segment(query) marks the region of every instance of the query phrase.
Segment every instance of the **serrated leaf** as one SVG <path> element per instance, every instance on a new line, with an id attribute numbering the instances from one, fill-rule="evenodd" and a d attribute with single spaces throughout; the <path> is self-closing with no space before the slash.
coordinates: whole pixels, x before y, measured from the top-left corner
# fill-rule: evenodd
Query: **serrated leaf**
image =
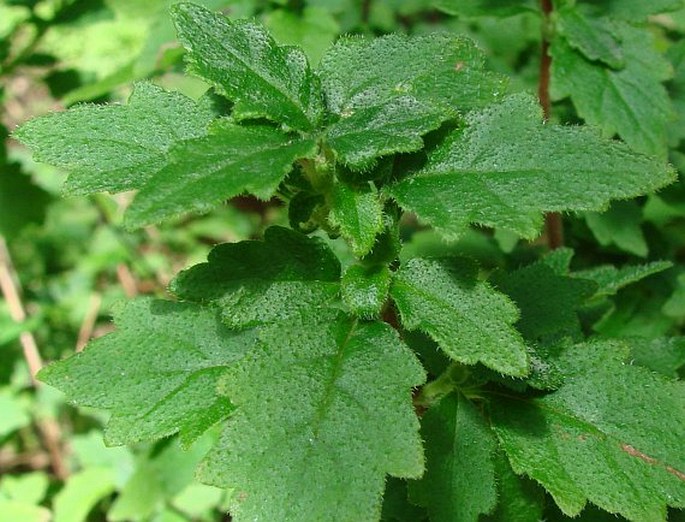
<path id="1" fill-rule="evenodd" d="M 417 150 L 423 146 L 421 136 L 438 127 L 442 122 L 455 116 L 457 110 L 466 110 L 488 104 L 501 94 L 504 88 L 503 79 L 497 75 L 483 70 L 483 55 L 470 40 L 445 34 L 434 34 L 423 36 L 390 35 L 370 40 L 358 37 L 341 39 L 321 58 L 320 73 L 329 110 L 339 118 L 328 130 L 328 142 L 342 161 L 354 168 L 365 168 L 373 164 L 375 158 L 389 154 Z"/>
<path id="2" fill-rule="evenodd" d="M 216 311 L 195 305 L 145 299 L 130 302 L 114 316 L 118 331 L 94 341 L 82 352 L 62 361 L 50 365 L 41 371 L 39 377 L 42 381 L 61 390 L 75 404 L 112 410 L 112 416 L 105 430 L 107 444 L 118 445 L 165 437 L 178 432 L 186 445 L 192 442 L 211 426 L 234 410 L 228 399 L 216 395 L 216 383 L 227 367 L 243 356 L 254 344 L 254 333 L 230 331 L 220 323 Z"/>
<path id="3" fill-rule="evenodd" d="M 425 377 L 421 365 L 389 326 L 382 323 L 358 323 L 332 310 L 263 329 L 260 338 L 260 347 L 225 377 L 222 389 L 238 407 L 228 422 L 220 442 L 200 467 L 201 481 L 217 486 L 236 488 L 230 512 L 237 522 L 257 519 L 278 521 L 335 520 L 371 521 L 379 519 L 385 474 L 402 477 L 418 477 L 423 471 L 423 458 L 417 420 L 411 404 L 411 388 L 422 383 Z"/>
<path id="4" fill-rule="evenodd" d="M 571 273 L 570 276 L 575 278 L 586 279 L 594 281 L 598 286 L 595 297 L 609 296 L 613 295 L 621 289 L 631 284 L 639 281 L 649 276 L 666 270 L 672 266 L 672 263 L 668 261 L 654 261 L 654 262 L 638 265 L 631 265 L 618 268 L 611 265 L 605 265 Z"/>
<path id="5" fill-rule="evenodd" d="M 82 105 L 64 112 L 54 113 L 29 121 L 15 132 L 15 137 L 31 148 L 36 160 L 57 166 L 70 172 L 64 189 L 71 194 L 86 194 L 101 191 L 119 192 L 143 187 L 155 173 L 167 163 L 167 153 L 174 144 L 205 135 L 209 124 L 214 116 L 209 109 L 178 93 L 166 91 L 150 83 L 143 82 L 136 85 L 127 105 Z"/>
<path id="6" fill-rule="evenodd" d="M 496 447 L 496 441 L 481 412 L 462 395 L 449 394 L 424 414 L 421 424 L 421 434 L 426 447 L 427 471 L 421 480 L 409 484 L 410 498 L 418 504 L 427 508 L 432 522 L 477 522 L 480 515 L 492 512 L 497 501 L 493 453 Z"/>
<path id="7" fill-rule="evenodd" d="M 585 218 L 588 226 L 599 243 L 604 246 L 613 244 L 622 250 L 641 257 L 646 257 L 648 253 L 648 245 L 641 227 L 643 219 L 641 207 L 635 201 L 621 201 L 613 203 L 609 209 L 602 213 L 586 213 Z"/>
<path id="8" fill-rule="evenodd" d="M 567 6 L 557 11 L 558 15 L 557 26 L 560 34 L 565 37 L 569 45 L 583 54 L 590 60 L 600 60 L 615 69 L 622 68 L 625 63 L 620 39 L 614 33 L 614 27 L 610 18 L 598 17 L 592 14 L 586 15 L 580 6 Z"/>
<path id="9" fill-rule="evenodd" d="M 387 298 L 392 274 L 386 266 L 374 266 L 368 267 L 361 265 L 352 265 L 346 269 L 341 281 L 341 295 L 343 302 L 352 314 L 361 318 L 377 318 L 380 314 L 383 306 Z"/>
<path id="10" fill-rule="evenodd" d="M 265 232 L 263 241 L 245 241 L 233 244 L 226 243 L 215 247 L 208 256 L 208 262 L 197 265 L 182 272 L 171 283 L 171 291 L 181 298 L 193 301 L 217 303 L 221 309 L 223 321 L 230 326 L 237 328 L 291 319 L 305 311 L 317 309 L 337 298 L 340 284 L 340 263 L 334 254 L 322 240 L 309 237 L 282 227 L 271 227 Z"/>
<path id="11" fill-rule="evenodd" d="M 383 205 L 379 194 L 372 182 L 360 187 L 353 187 L 339 181 L 333 188 L 331 196 L 331 213 L 329 218 L 332 225 L 339 228 L 342 235 L 351 245 L 355 256 L 362 257 L 369 253 L 374 246 L 376 237 L 383 229 Z"/>
<path id="12" fill-rule="evenodd" d="M 433 338 L 448 355 L 455 360 L 467 364 L 479 362 L 501 373 L 523 377 L 528 371 L 528 358 L 525 345 L 520 335 L 512 326 L 519 318 L 518 309 L 508 298 L 477 278 L 477 267 L 466 259 L 434 260 L 415 258 L 404 263 L 392 282 L 390 293 L 399 310 L 403 326 L 410 330 L 421 330 Z"/>
<path id="13" fill-rule="evenodd" d="M 537 399 L 498 396 L 491 404 L 495 430 L 515 472 L 529 476 L 539 482 L 550 492 L 561 509 L 567 516 L 576 516 L 588 500 L 611 513 L 618 513 L 631 520 L 664 521 L 666 517 L 666 506 L 684 507 L 685 501 L 685 458 L 682 451 L 682 442 L 685 438 L 685 390 L 681 384 L 668 381 L 642 368 L 623 364 L 622 353 L 599 343 L 571 348 L 591 352 L 583 359 L 587 362 L 556 392 Z"/>
<path id="14" fill-rule="evenodd" d="M 296 138 L 270 126 L 262 125 L 238 125 L 226 118 L 212 124 L 206 137 L 181 143 L 170 151 L 168 164 L 153 176 L 137 195 L 125 216 L 125 223 L 129 228 L 157 222 L 169 217 L 187 212 L 205 212 L 225 200 L 243 193 L 249 193 L 266 200 L 273 195 L 281 182 L 292 168 L 292 164 L 296 159 L 311 156 L 317 150 L 314 140 Z"/>
<path id="15" fill-rule="evenodd" d="M 262 26 L 253 21 L 239 20 L 234 21 L 196 5 L 188 3 L 174 5 L 172 12 L 179 39 L 188 52 L 189 70 L 209 82 L 235 103 L 233 114 L 236 119 L 266 118 L 282 124 L 291 129 L 310 131 L 317 127 L 322 116 L 323 106 L 319 81 L 312 72 L 304 54 L 299 48 L 278 45 Z"/>
<path id="16" fill-rule="evenodd" d="M 661 337 L 653 339 L 643 338 L 632 338 L 622 339 L 630 348 L 632 357 L 631 362 L 650 369 L 661 374 L 674 379 L 678 379 L 678 371 L 685 366 L 685 337 L 680 336 L 676 337 Z"/>
<path id="17" fill-rule="evenodd" d="M 552 340 L 565 335 L 581 337 L 580 323 L 576 311 L 585 301 L 595 293 L 596 284 L 590 281 L 557 275 L 553 269 L 543 263 L 535 263 L 506 274 L 500 274 L 493 280 L 499 290 L 508 295 L 516 304 L 521 314 L 516 326 L 526 339 L 540 342 Z"/>
<path id="18" fill-rule="evenodd" d="M 601 210 L 613 199 L 625 199 L 659 188 L 674 180 L 674 173 L 669 167 L 632 151 L 621 143 L 601 140 L 593 129 L 556 126 L 541 123 L 541 110 L 534 99 L 525 94 L 507 97 L 503 102 L 467 116 L 466 125 L 452 133 L 430 157 L 426 167 L 389 188 L 390 193 L 403 208 L 416 212 L 420 219 L 434 227 L 445 237 L 456 238 L 462 235 L 469 223 L 505 228 L 527 238 L 533 238 L 538 234 L 542 221 L 542 213 L 549 211 Z"/>
<path id="19" fill-rule="evenodd" d="M 488 16 L 510 16 L 529 11 L 535 11 L 539 8 L 534 0 L 433 0 L 435 7 L 450 14 L 469 17 Z"/>
<path id="20" fill-rule="evenodd" d="M 571 48 L 563 38 L 554 38 L 550 50 L 552 57 L 552 77 L 551 90 L 553 98 L 557 100 L 570 97 L 580 117 L 586 121 L 601 128 L 604 135 L 611 138 L 616 133 L 636 150 L 643 153 L 664 158 L 666 154 L 666 138 L 667 124 L 673 116 L 673 110 L 666 91 L 661 82 L 669 78 L 672 72 L 670 65 L 655 49 L 654 39 L 648 30 L 617 22 L 615 26 L 615 34 L 623 43 L 625 67 L 617 71 L 606 67 L 600 63 L 589 61 Z"/>

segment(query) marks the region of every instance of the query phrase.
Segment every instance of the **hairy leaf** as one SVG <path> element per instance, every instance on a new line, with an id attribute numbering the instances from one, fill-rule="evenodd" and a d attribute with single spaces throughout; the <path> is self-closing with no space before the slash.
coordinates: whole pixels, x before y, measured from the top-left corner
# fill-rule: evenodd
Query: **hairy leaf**
<path id="1" fill-rule="evenodd" d="M 182 299 L 201 302 L 214 302 L 221 307 L 224 322 L 232 327 L 238 328 L 289 319 L 305 311 L 325 305 L 338 296 L 340 283 L 340 263 L 330 249 L 319 238 L 311 238 L 283 227 L 271 227 L 265 232 L 263 241 L 245 241 L 235 244 L 225 243 L 214 248 L 209 255 L 208 262 L 197 265 L 180 273 L 171 284 L 171 290 Z"/>
<path id="2" fill-rule="evenodd" d="M 351 265 L 344 273 L 341 283 L 341 293 L 343 301 L 351 313 L 362 318 L 378 318 L 387 298 L 391 279 L 391 274 L 388 268 L 384 265 L 367 267 L 362 265 Z"/>
<path id="3" fill-rule="evenodd" d="M 113 410 L 105 432 L 107 444 L 117 445 L 165 437 L 178 432 L 186 445 L 198 438 L 209 427 L 229 415 L 233 408 L 227 398 L 216 396 L 217 381 L 227 368 L 241 358 L 254 344 L 254 334 L 250 332 L 233 332 L 222 325 L 215 310 L 201 308 L 196 305 L 144 299 L 130 302 L 115 315 L 117 331 L 94 341 L 82 352 L 62 361 L 52 364 L 41 371 L 39 376 L 41 380 L 63 391 L 75 404 Z"/>
<path id="4" fill-rule="evenodd" d="M 463 395 L 450 394 L 426 412 L 422 419 L 421 435 L 425 442 L 427 471 L 422 480 L 410 484 L 411 499 L 428 510 L 432 522 L 478 522 L 480 514 L 492 512 L 496 503 L 496 488 L 493 455 L 496 445 L 496 441 L 483 416 Z"/>
<path id="5" fill-rule="evenodd" d="M 614 34 L 622 41 L 626 67 L 619 70 L 613 70 L 600 63 L 590 61 L 571 48 L 563 38 L 555 38 L 551 46 L 552 64 L 552 94 L 555 99 L 562 99 L 570 96 L 579 115 L 588 122 L 601 128 L 605 136 L 610 137 L 617 134 L 636 150 L 654 156 L 665 157 L 667 124 L 674 114 L 666 90 L 661 83 L 672 75 L 670 64 L 656 51 L 653 37 L 649 31 L 623 23 L 617 23 Z"/>
<path id="6" fill-rule="evenodd" d="M 127 105 L 82 105 L 64 112 L 54 113 L 29 121 L 16 131 L 15 136 L 32 149 L 36 160 L 57 166 L 71 172 L 65 187 L 70 194 L 84 194 L 101 191 L 119 192 L 143 187 L 155 173 L 167 164 L 167 152 L 176 144 L 206 135 L 209 123 L 214 116 L 211 110 L 178 93 L 168 92 L 153 84 L 144 82 L 136 85 Z"/>
<path id="7" fill-rule="evenodd" d="M 666 261 L 657 261 L 640 265 L 630 265 L 619 268 L 609 265 L 605 265 L 571 273 L 571 277 L 590 280 L 595 282 L 598 286 L 595 297 L 614 295 L 618 290 L 652 275 L 663 271 L 671 267 L 673 263 Z"/>
<path id="8" fill-rule="evenodd" d="M 620 39 L 614 34 L 615 30 L 611 19 L 586 14 L 579 6 L 568 6 L 557 11 L 559 17 L 558 22 L 559 33 L 564 36 L 571 47 L 581 52 L 588 59 L 593 61 L 600 60 L 615 69 L 622 68 L 625 63 Z"/>
<path id="9" fill-rule="evenodd" d="M 182 2 L 171 8 L 180 41 L 188 52 L 189 70 L 209 82 L 235 103 L 233 114 L 236 119 L 266 118 L 300 131 L 311 131 L 319 124 L 323 109 L 320 86 L 317 78 L 312 72 L 304 54 L 298 47 L 279 46 L 262 26 L 252 21 L 239 20 L 234 21 L 196 5 Z"/>
<path id="10" fill-rule="evenodd" d="M 411 388 L 424 382 L 423 370 L 413 354 L 390 327 L 382 323 L 359 323 L 330 311 L 268 327 L 260 334 L 260 347 L 229 373 L 223 382 L 222 389 L 237 407 L 217 447 L 212 450 L 200 469 L 200 479 L 215 486 L 235 488 L 231 512 L 237 522 L 257 519 L 300 522 L 306 520 L 377 520 L 380 514 L 380 502 L 386 474 L 402 477 L 418 477 L 423 471 L 423 457 L 418 431 L 419 427 L 411 403 Z"/>
<path id="11" fill-rule="evenodd" d="M 313 155 L 316 149 L 315 141 L 296 138 L 270 126 L 260 125 L 239 125 L 225 119 L 214 122 L 207 137 L 185 142 L 172 149 L 168 165 L 154 175 L 137 195 L 126 215 L 126 225 L 132 227 L 158 222 L 166 218 L 190 211 L 205 212 L 225 200 L 243 193 L 253 194 L 263 199 L 271 197 L 292 167 L 292 163 L 297 159 Z"/>
<path id="12" fill-rule="evenodd" d="M 355 168 L 369 167 L 377 157 L 397 152 L 408 152 L 422 148 L 421 136 L 455 115 L 455 110 L 464 110 L 488 104 L 503 92 L 503 80 L 497 75 L 483 70 L 483 55 L 470 40 L 444 34 L 411 37 L 391 35 L 371 40 L 357 37 L 340 39 L 324 56 L 319 69 L 329 110 L 340 118 L 328 129 L 328 142 L 343 162 Z"/>
<path id="13" fill-rule="evenodd" d="M 646 257 L 648 253 L 648 245 L 641 227 L 643 219 L 642 208 L 634 201 L 620 201 L 613 203 L 607 211 L 602 213 L 596 213 L 592 212 L 585 215 L 586 223 L 599 243 L 604 246 L 613 244 L 622 250 L 641 257 Z"/>
<path id="14" fill-rule="evenodd" d="M 467 364 L 479 362 L 501 373 L 523 377 L 528 371 L 528 358 L 525 345 L 520 335 L 512 326 L 519 318 L 518 309 L 508 298 L 477 278 L 477 267 L 466 259 L 436 260 L 416 258 L 406 262 L 395 276 L 390 291 L 400 313 L 402 323 L 407 329 L 423 331 L 436 341 L 443 350 L 454 360 Z"/>
<path id="15" fill-rule="evenodd" d="M 334 187 L 332 192 L 330 221 L 334 226 L 339 227 L 341 235 L 350 242 L 355 256 L 362 257 L 369 253 L 374 245 L 376 237 L 383 229 L 383 206 L 378 192 L 371 183 L 360 188 L 350 186 L 340 181 Z"/>
<path id="16" fill-rule="evenodd" d="M 678 371 L 685 366 L 685 337 L 680 336 L 676 337 L 661 337 L 653 339 L 645 338 L 629 338 L 624 340 L 630 348 L 631 352 L 631 362 L 642 366 L 666 376 L 674 379 L 678 378 Z"/>
<path id="17" fill-rule="evenodd" d="M 541 112 L 534 99 L 524 94 L 507 97 L 502 103 L 469 115 L 465 126 L 455 132 L 432 154 L 426 167 L 389 188 L 390 193 L 404 208 L 416 212 L 418 216 L 448 238 L 460 237 L 469 223 L 505 228 L 528 238 L 536 237 L 542 222 L 542 212 L 550 211 L 602 210 L 613 199 L 626 199 L 660 187 L 674 180 L 674 172 L 668 167 L 634 152 L 620 143 L 601 140 L 592 129 L 564 127 L 541 123 Z"/>
<path id="18" fill-rule="evenodd" d="M 685 390 L 681 384 L 668 381 L 640 367 L 625 365 L 622 361 L 626 354 L 610 344 L 575 345 L 571 350 L 591 352 L 581 357 L 585 364 L 578 368 L 558 391 L 542 398 L 497 397 L 492 403 L 494 427 L 515 471 L 529 476 L 542 484 L 552 495 L 563 512 L 571 517 L 579 514 L 587 500 L 612 513 L 618 513 L 632 520 L 665 521 L 667 504 L 682 508 L 685 504 L 685 458 L 682 451 L 682 442 L 685 438 Z M 577 354 L 572 352 L 567 357 L 576 358 Z"/>

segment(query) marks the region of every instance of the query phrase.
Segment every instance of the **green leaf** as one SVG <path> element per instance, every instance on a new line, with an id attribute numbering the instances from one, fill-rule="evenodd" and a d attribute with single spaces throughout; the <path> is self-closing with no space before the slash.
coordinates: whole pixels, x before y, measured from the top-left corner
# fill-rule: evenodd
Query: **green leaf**
<path id="1" fill-rule="evenodd" d="M 383 229 L 383 205 L 377 190 L 371 182 L 361 187 L 352 187 L 342 182 L 334 184 L 331 200 L 331 213 L 329 219 L 332 225 L 340 229 L 340 233 L 351 245 L 355 256 L 362 257 L 369 253 L 374 246 L 376 237 Z"/>
<path id="2" fill-rule="evenodd" d="M 595 293 L 596 285 L 591 281 L 561 276 L 546 264 L 541 262 L 526 266 L 509 274 L 501 274 L 493 280 L 499 290 L 506 294 L 515 302 L 521 313 L 521 317 L 516 326 L 526 339 L 537 341 L 549 341 L 565 335 L 580 337 L 582 333 L 576 310 L 590 297 Z"/>
<path id="3" fill-rule="evenodd" d="M 321 120 L 323 109 L 320 86 L 317 78 L 312 72 L 303 52 L 298 48 L 278 45 L 264 28 L 255 22 L 242 20 L 233 21 L 194 4 L 182 3 L 172 7 L 172 15 L 177 28 L 178 38 L 187 50 L 189 70 L 210 83 L 235 103 L 233 114 L 236 119 L 266 118 L 295 130 L 308 131 L 315 129 Z"/>
<path id="4" fill-rule="evenodd" d="M 296 138 L 272 127 L 263 125 L 241 126 L 223 118 L 212 125 L 206 137 L 182 143 L 172 149 L 167 166 L 154 175 L 137 195 L 131 207 L 127 210 L 125 223 L 129 228 L 160 221 L 171 216 L 190 211 L 199 212 L 207 211 L 222 201 L 243 193 L 253 194 L 265 200 L 272 196 L 296 159 L 313 155 L 316 149 L 315 141 Z"/>
<path id="5" fill-rule="evenodd" d="M 616 23 L 614 35 L 622 41 L 626 67 L 617 71 L 609 68 L 600 63 L 590 61 L 572 49 L 563 38 L 554 38 L 550 51 L 552 58 L 552 97 L 557 100 L 570 97 L 580 117 L 589 123 L 598 126 L 607 138 L 617 134 L 636 150 L 651 155 L 665 158 L 667 124 L 673 116 L 673 110 L 666 91 L 661 82 L 669 78 L 672 73 L 672 68 L 662 55 L 656 51 L 653 36 L 648 30 L 634 27 L 626 23 Z"/>
<path id="6" fill-rule="evenodd" d="M 631 520 L 665 521 L 667 505 L 683 507 L 685 503 L 685 458 L 682 451 L 682 442 L 685 438 L 685 389 L 681 384 L 668 381 L 642 368 L 623 364 L 624 353 L 609 345 L 596 344 L 574 346 L 567 357 L 575 359 L 581 350 L 587 352 L 583 357 L 585 364 L 569 377 L 559 390 L 542 398 L 507 397 L 499 396 L 491 403 L 494 428 L 515 472 L 529 476 L 539 482 L 550 492 L 561 509 L 567 516 L 575 516 L 581 511 L 587 500 L 612 513 L 618 513 Z"/>
<path id="7" fill-rule="evenodd" d="M 591 13 L 587 14 L 577 5 L 572 7 L 568 6 L 564 8 L 557 10 L 559 34 L 563 35 L 571 47 L 581 52 L 588 59 L 592 61 L 601 61 L 615 69 L 622 68 L 625 64 L 621 42 L 617 36 L 611 19 L 595 16 Z"/>
<path id="8" fill-rule="evenodd" d="M 74 404 L 113 410 L 105 432 L 107 444 L 116 445 L 160 438 L 179 432 L 184 445 L 190 444 L 211 426 L 228 415 L 234 409 L 227 399 L 216 396 L 216 383 L 227 367 L 243 356 L 254 344 L 254 333 L 230 331 L 220 323 L 214 310 L 201 308 L 196 305 L 152 300 L 130 301 L 115 317 L 117 331 L 94 341 L 81 353 L 47 367 L 40 372 L 40 379 L 64 392 Z"/>
<path id="9" fill-rule="evenodd" d="M 632 151 L 621 143 L 601 140 L 592 129 L 541 124 L 541 110 L 534 99 L 526 95 L 515 95 L 507 98 L 501 103 L 468 115 L 466 126 L 454 132 L 430 157 L 426 167 L 389 188 L 390 194 L 406 209 L 416 212 L 420 219 L 431 225 L 447 238 L 456 238 L 462 235 L 469 223 L 508 229 L 526 238 L 535 238 L 541 225 L 543 212 L 562 211 L 601 210 L 613 199 L 626 199 L 661 187 L 674 180 L 674 172 L 668 167 Z"/>
<path id="10" fill-rule="evenodd" d="M 265 232 L 263 241 L 245 241 L 234 244 L 225 243 L 216 247 L 209 253 L 208 262 L 197 265 L 180 273 L 171 284 L 171 291 L 183 299 L 201 302 L 212 302 L 218 304 L 222 310 L 223 321 L 231 327 L 238 328 L 291 319 L 303 312 L 324 306 L 338 297 L 340 284 L 340 263 L 328 246 L 319 238 L 311 238 L 283 227 L 271 227 Z"/>
<path id="11" fill-rule="evenodd" d="M 496 445 L 496 441 L 481 412 L 462 395 L 450 394 L 426 412 L 422 419 L 421 435 L 425 442 L 427 465 L 427 471 L 421 480 L 410 484 L 410 498 L 418 504 L 427 508 L 432 522 L 477 522 L 481 514 L 490 513 L 494 508 L 497 500 L 493 455 Z"/>
<path id="12" fill-rule="evenodd" d="M 45 216 L 47 206 L 51 200 L 49 194 L 34 184 L 29 177 L 21 171 L 17 164 L 5 164 L 0 157 L 0 234 L 9 239 L 16 237 L 23 228 L 32 223 L 41 223 Z"/>
<path id="13" fill-rule="evenodd" d="M 517 476 L 504 455 L 498 452 L 494 460 L 497 479 L 497 491 L 498 501 L 496 509 L 493 514 L 483 518 L 481 522 L 538 522 L 543 519 L 544 493 L 540 487 L 532 481 L 524 477 Z"/>
<path id="14" fill-rule="evenodd" d="M 350 37 L 341 39 L 323 57 L 319 68 L 329 110 L 339 118 L 328 130 L 329 144 L 343 162 L 354 168 L 366 168 L 372 165 L 377 157 L 399 152 L 408 152 L 420 149 L 423 145 L 421 136 L 438 127 L 442 122 L 455 116 L 455 110 L 466 110 L 488 104 L 504 91 L 503 79 L 497 75 L 483 70 L 483 55 L 470 40 L 445 34 L 412 37 L 393 35 L 372 39 Z"/>
<path id="15" fill-rule="evenodd" d="M 237 522 L 257 519 L 298 522 L 307 520 L 378 520 L 386 474 L 401 477 L 419 477 L 423 470 L 423 458 L 418 423 L 411 404 L 411 388 L 424 382 L 424 372 L 413 354 L 399 339 L 396 332 L 382 322 L 358 323 L 330 310 L 264 328 L 260 336 L 260 349 L 254 351 L 226 376 L 221 389 L 238 408 L 229 420 L 220 442 L 201 465 L 199 477 L 203 482 L 222 487 L 237 488 L 231 503 L 231 513 Z"/>
<path id="16" fill-rule="evenodd" d="M 361 265 L 351 265 L 344 273 L 341 283 L 341 295 L 343 301 L 353 315 L 362 318 L 378 318 L 387 298 L 392 274 L 386 266 L 374 266 L 368 267 Z"/>
<path id="17" fill-rule="evenodd" d="M 390 477 L 386 482 L 386 487 L 383 496 L 383 504 L 380 522 L 424 522 L 428 520 L 428 516 L 424 509 L 409 502 L 408 498 L 407 481 Z"/>
<path id="18" fill-rule="evenodd" d="M 537 11 L 538 7 L 534 0 L 434 0 L 433 3 L 437 8 L 444 11 L 449 14 L 468 17 L 489 16 L 509 16 L 528 11 Z"/>
<path id="19" fill-rule="evenodd" d="M 633 22 L 643 19 L 650 15 L 676 10 L 683 7 L 682 0 L 651 0 L 647 1 L 641 0 L 584 0 L 585 3 L 595 6 L 604 11 L 607 15 Z"/>
<path id="20" fill-rule="evenodd" d="M 93 467 L 81 471 L 69 477 L 68 481 L 55 497 L 53 502 L 54 510 L 54 522 L 81 522 L 87 520 L 88 513 L 100 500 L 114 492 L 116 484 L 113 469 Z"/>
<path id="21" fill-rule="evenodd" d="M 604 265 L 584 270 L 571 273 L 571 277 L 590 280 L 596 282 L 598 287 L 594 297 L 598 297 L 614 295 L 621 289 L 652 275 L 663 271 L 673 266 L 670 261 L 654 261 L 654 262 L 638 265 L 629 265 L 619 268 L 609 265 Z"/>
<path id="22" fill-rule="evenodd" d="M 635 201 L 621 201 L 613 203 L 605 213 L 589 213 L 585 214 L 586 223 L 599 243 L 604 246 L 614 244 L 623 251 L 642 257 L 646 257 L 648 253 L 648 245 L 641 228 L 642 220 L 642 209 Z"/>
<path id="23" fill-rule="evenodd" d="M 466 259 L 434 260 L 415 258 L 404 263 L 392 282 L 390 293 L 399 310 L 403 326 L 410 330 L 419 329 L 432 337 L 448 355 L 455 360 L 467 364 L 479 362 L 501 373 L 523 377 L 528 371 L 528 358 L 525 345 L 519 333 L 512 326 L 519 318 L 518 309 L 508 298 L 477 278 L 477 267 Z"/>
<path id="24" fill-rule="evenodd" d="M 685 337 L 679 336 L 677 337 L 661 337 L 653 339 L 641 338 L 634 338 L 622 339 L 623 342 L 627 343 L 631 350 L 631 362 L 650 369 L 663 375 L 675 379 L 679 378 L 678 371 L 685 366 Z"/>
<path id="25" fill-rule="evenodd" d="M 178 93 L 168 92 L 150 83 L 138 83 L 135 87 L 127 105 L 81 105 L 65 112 L 55 113 L 29 121 L 15 132 L 15 137 L 32 149 L 36 160 L 57 166 L 71 172 L 64 189 L 71 194 L 84 194 L 101 191 L 119 192 L 143 187 L 167 162 L 167 153 L 174 144 L 205 135 L 213 115 L 209 109 Z"/>

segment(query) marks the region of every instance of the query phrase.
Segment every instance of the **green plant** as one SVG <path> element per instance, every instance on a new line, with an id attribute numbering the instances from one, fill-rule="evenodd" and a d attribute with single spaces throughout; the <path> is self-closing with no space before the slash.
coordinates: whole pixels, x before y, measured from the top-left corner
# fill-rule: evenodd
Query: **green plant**
<path id="1" fill-rule="evenodd" d="M 657 365 L 645 352 L 645 340 L 603 338 L 593 333 L 586 320 L 620 289 L 670 267 L 668 262 L 571 270 L 573 251 L 561 248 L 513 270 L 488 270 L 469 258 L 420 255 L 404 248 L 408 210 L 448 241 L 465 237 L 470 225 L 490 227 L 532 240 L 539 234 L 545 213 L 602 211 L 613 201 L 632 198 L 669 185 L 676 177 L 661 148 L 636 138 L 637 151 L 590 128 L 545 123 L 537 100 L 525 94 L 506 95 L 506 77 L 485 69 L 481 53 L 470 40 L 448 34 L 340 38 L 313 70 L 299 48 L 278 45 L 261 25 L 250 21 L 234 21 L 186 2 L 171 10 L 191 71 L 213 87 L 198 102 L 148 83 L 138 83 L 127 105 L 83 106 L 28 122 L 14 134 L 41 160 L 71 171 L 65 187 L 72 193 L 139 190 L 124 219 L 131 229 L 189 212 L 201 213 L 241 193 L 287 201 L 290 227 L 267 228 L 263 239 L 216 246 L 207 261 L 179 273 L 169 287 L 177 300 L 140 299 L 126 303 L 115 313 L 116 332 L 96 341 L 82 353 L 42 370 L 40 378 L 65 392 L 77 404 L 112 410 L 104 437 L 112 446 L 175 436 L 188 448 L 219 422 L 223 433 L 198 469 L 201 481 L 231 490 L 230 509 L 235 520 L 378 520 L 387 475 L 411 481 L 388 481 L 387 499 L 411 499 L 414 520 L 539 520 L 544 508 L 543 486 L 566 516 L 579 515 L 587 502 L 632 520 L 665 520 L 668 506 L 685 508 L 685 465 L 681 449 L 685 434 L 685 393 L 679 382 L 651 370 L 675 375 L 683 361 L 675 357 Z M 589 38 L 576 45 L 608 59 L 618 58 Z M 680 339 L 654 338 L 653 347 L 680 346 Z"/>

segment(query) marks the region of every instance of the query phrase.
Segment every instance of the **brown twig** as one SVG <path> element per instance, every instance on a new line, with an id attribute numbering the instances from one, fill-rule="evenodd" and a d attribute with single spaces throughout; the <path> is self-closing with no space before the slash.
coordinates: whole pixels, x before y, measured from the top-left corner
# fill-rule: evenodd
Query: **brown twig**
<path id="1" fill-rule="evenodd" d="M 18 323 L 24 322 L 27 316 L 20 297 L 19 286 L 15 281 L 15 274 L 10 255 L 4 238 L 0 235 L 0 289 L 7 303 L 12 319 Z M 68 471 L 62 456 L 60 428 L 54 419 L 48 418 L 36 419 L 36 424 L 40 432 L 45 446 L 50 456 L 51 464 L 54 474 L 63 481 L 68 475 Z M 28 331 L 23 331 L 20 336 L 23 353 L 28 366 L 32 383 L 35 388 L 39 388 L 40 384 L 36 379 L 36 373 L 44 366 L 33 334 Z"/>
<path id="2" fill-rule="evenodd" d="M 138 285 L 136 280 L 128 266 L 121 262 L 116 269 L 118 281 L 122 287 L 127 298 L 132 299 L 138 295 Z"/>
<path id="3" fill-rule="evenodd" d="M 551 116 L 550 77 L 552 58 L 549 52 L 550 43 L 548 33 L 548 27 L 549 19 L 553 9 L 552 0 L 541 0 L 541 7 L 543 15 L 543 23 L 540 66 L 538 89 L 538 94 L 539 102 L 543 110 L 544 121 L 548 121 Z M 563 221 L 560 213 L 548 213 L 545 217 L 545 227 L 547 243 L 551 249 L 556 249 L 564 245 L 563 225 Z"/>
<path id="4" fill-rule="evenodd" d="M 91 295 L 88 308 L 78 333 L 77 341 L 75 351 L 79 352 L 83 350 L 91 337 L 95 326 L 102 302 L 102 297 L 97 292 Z"/>

